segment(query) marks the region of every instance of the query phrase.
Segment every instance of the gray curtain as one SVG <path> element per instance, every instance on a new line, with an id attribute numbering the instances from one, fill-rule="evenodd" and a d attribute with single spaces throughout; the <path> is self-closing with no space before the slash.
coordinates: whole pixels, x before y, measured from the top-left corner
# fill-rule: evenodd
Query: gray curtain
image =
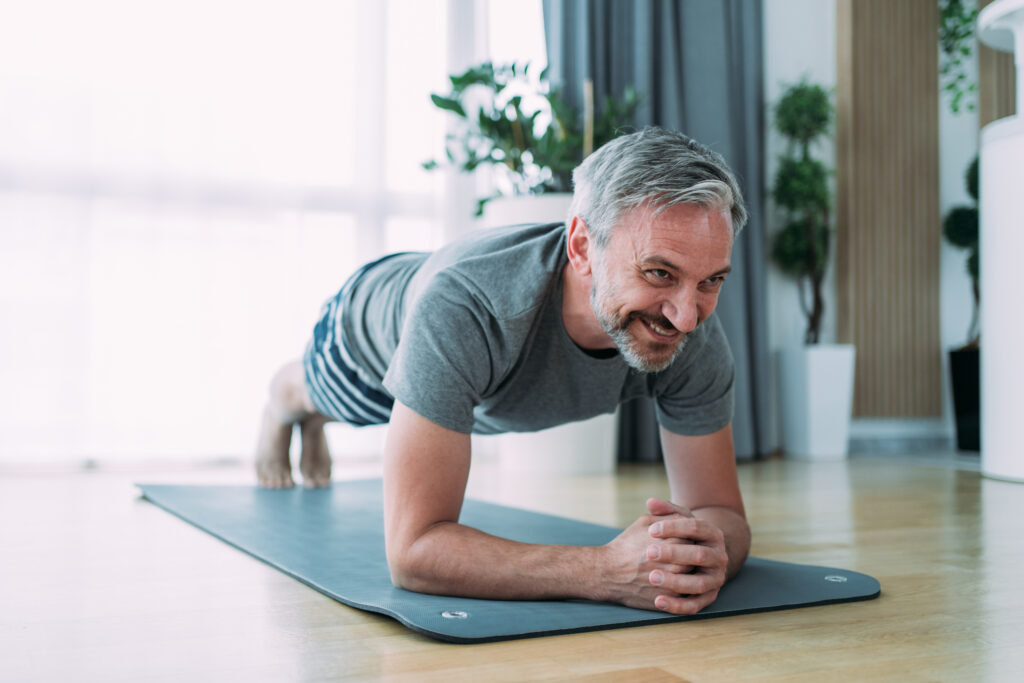
<path id="1" fill-rule="evenodd" d="M 764 288 L 766 263 L 762 220 L 763 160 L 761 0 L 544 0 L 544 18 L 551 81 L 565 86 L 568 100 L 579 108 L 582 102 L 582 82 L 591 78 L 597 103 L 607 94 L 618 95 L 631 83 L 642 96 L 636 126 L 657 125 L 686 133 L 723 154 L 738 177 L 752 216 L 733 249 L 733 271 L 722 293 L 717 310 L 736 359 L 734 434 L 738 459 L 753 459 L 774 449 L 769 406 L 771 391 Z M 657 461 L 661 456 L 653 407 L 648 399 L 623 405 L 619 441 L 619 461 Z"/>

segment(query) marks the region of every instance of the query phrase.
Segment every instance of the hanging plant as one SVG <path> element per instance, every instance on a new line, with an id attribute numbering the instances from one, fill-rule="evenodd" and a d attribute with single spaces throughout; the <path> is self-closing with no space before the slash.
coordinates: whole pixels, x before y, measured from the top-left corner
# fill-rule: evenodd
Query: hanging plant
<path id="1" fill-rule="evenodd" d="M 975 24 L 979 11 L 972 7 L 968 7 L 964 0 L 939 0 L 940 15 L 939 32 L 939 40 L 941 52 L 940 63 L 940 77 L 943 91 L 950 95 L 950 108 L 955 115 L 963 109 L 973 112 L 976 108 L 975 98 L 977 91 L 976 79 L 968 73 L 966 61 L 971 57 L 975 43 Z"/>

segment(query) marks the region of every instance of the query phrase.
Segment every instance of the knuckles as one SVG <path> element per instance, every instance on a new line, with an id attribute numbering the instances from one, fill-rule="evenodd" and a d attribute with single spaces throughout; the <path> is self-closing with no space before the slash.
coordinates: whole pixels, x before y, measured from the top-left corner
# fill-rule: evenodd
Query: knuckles
<path id="1" fill-rule="evenodd" d="M 682 615 L 689 615 L 696 614 L 704 606 L 693 600 L 671 600 L 667 609 L 660 611 L 665 611 L 673 614 Z"/>
<path id="2" fill-rule="evenodd" d="M 720 587 L 712 577 L 705 575 L 702 576 L 697 579 L 697 594 L 703 594 Z"/>
<path id="3" fill-rule="evenodd" d="M 676 520 L 676 526 L 680 534 L 685 536 L 700 535 L 702 525 L 707 523 L 692 517 L 684 517 Z"/>
<path id="4" fill-rule="evenodd" d="M 687 510 L 677 508 L 677 512 L 665 515 L 643 514 L 614 543 L 619 549 L 618 556 L 627 565 L 619 568 L 630 577 L 624 582 L 632 585 L 632 597 L 621 600 L 627 604 L 679 615 L 695 614 L 716 599 L 719 590 L 725 582 L 725 568 L 728 562 L 722 530 L 708 521 L 695 517 Z M 660 596 L 668 599 L 662 608 L 654 603 Z"/>

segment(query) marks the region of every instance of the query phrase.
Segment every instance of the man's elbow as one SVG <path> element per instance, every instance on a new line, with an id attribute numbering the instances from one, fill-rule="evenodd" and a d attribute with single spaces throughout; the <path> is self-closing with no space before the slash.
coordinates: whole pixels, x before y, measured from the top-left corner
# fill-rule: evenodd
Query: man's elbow
<path id="1" fill-rule="evenodd" d="M 387 560 L 391 581 L 396 588 L 416 592 L 427 593 L 436 592 L 437 574 L 434 563 L 430 560 L 420 542 L 399 544 L 389 544 L 387 550 Z"/>
<path id="2" fill-rule="evenodd" d="M 397 588 L 408 590 L 416 590 L 412 587 L 415 582 L 413 579 L 415 575 L 415 569 L 407 547 L 393 549 L 389 547 L 387 553 L 387 562 L 392 584 Z"/>

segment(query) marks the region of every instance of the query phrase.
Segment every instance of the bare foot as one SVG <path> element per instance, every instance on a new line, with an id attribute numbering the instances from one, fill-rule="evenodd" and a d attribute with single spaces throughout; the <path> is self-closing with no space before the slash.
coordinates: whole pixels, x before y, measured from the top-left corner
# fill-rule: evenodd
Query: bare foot
<path id="1" fill-rule="evenodd" d="M 256 453 L 256 468 L 259 484 L 264 487 L 273 489 L 290 488 L 294 486 L 291 470 L 289 451 L 293 428 L 293 425 L 280 422 L 269 406 L 264 411 L 259 440 Z"/>
<path id="2" fill-rule="evenodd" d="M 332 462 L 323 428 L 326 420 L 319 417 L 311 417 L 301 423 L 301 443 L 300 470 L 303 476 L 303 484 L 308 488 L 320 488 L 329 486 L 331 482 L 331 472 Z"/>

